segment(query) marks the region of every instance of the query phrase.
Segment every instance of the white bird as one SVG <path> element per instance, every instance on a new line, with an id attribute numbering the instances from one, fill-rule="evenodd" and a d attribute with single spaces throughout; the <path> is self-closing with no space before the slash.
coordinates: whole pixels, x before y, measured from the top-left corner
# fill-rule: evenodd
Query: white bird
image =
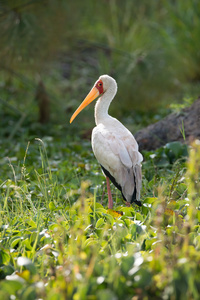
<path id="1" fill-rule="evenodd" d="M 138 151 L 138 145 L 134 137 L 128 129 L 120 122 L 115 118 L 111 117 L 108 113 L 108 111 L 110 104 L 117 92 L 117 83 L 113 78 L 107 75 L 102 75 L 95 83 L 92 89 L 78 108 L 71 117 L 70 124 L 75 118 L 85 107 L 99 96 L 100 96 L 95 106 L 95 120 L 96 126 L 92 132 L 92 148 L 95 156 L 101 166 L 106 179 L 108 194 L 108 208 L 113 209 L 113 203 L 109 180 L 120 190 L 125 201 L 127 201 L 127 206 L 134 202 L 141 207 L 140 192 L 142 183 L 141 164 L 143 158 L 142 154 Z"/>

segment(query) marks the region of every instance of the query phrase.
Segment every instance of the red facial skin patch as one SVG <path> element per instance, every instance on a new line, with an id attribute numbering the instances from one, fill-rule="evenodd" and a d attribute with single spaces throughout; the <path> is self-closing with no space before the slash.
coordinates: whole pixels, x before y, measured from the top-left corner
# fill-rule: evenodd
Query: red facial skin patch
<path id="1" fill-rule="evenodd" d="M 100 95 L 103 93 L 103 83 L 100 79 L 95 86 L 98 90 Z"/>

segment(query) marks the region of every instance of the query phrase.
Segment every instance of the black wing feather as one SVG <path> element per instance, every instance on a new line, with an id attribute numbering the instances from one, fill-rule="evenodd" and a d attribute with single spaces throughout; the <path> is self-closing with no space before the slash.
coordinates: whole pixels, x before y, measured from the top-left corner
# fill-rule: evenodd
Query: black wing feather
<path id="1" fill-rule="evenodd" d="M 124 200 L 127 201 L 124 195 L 123 195 L 121 186 L 117 183 L 114 177 L 101 165 L 101 167 L 104 173 L 111 181 L 120 191 Z M 133 202 L 137 204 L 138 206 L 142 206 L 142 205 L 141 201 L 137 200 L 136 197 L 136 188 L 135 188 L 132 196 L 131 203 L 133 203 Z M 136 184 L 135 185 L 136 187 Z"/>

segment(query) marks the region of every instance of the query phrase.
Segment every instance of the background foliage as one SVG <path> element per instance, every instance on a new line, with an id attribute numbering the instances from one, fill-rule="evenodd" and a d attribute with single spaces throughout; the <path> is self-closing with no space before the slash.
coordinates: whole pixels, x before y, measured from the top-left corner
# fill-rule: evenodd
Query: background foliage
<path id="1" fill-rule="evenodd" d="M 107 210 L 107 196 L 105 192 L 105 180 L 91 150 L 89 138 L 94 121 L 91 115 L 93 107 L 83 112 L 74 124 L 69 126 L 68 120 L 100 74 L 107 73 L 116 78 L 118 85 L 118 93 L 111 107 L 111 113 L 120 119 L 133 133 L 138 129 L 161 118 L 173 109 L 177 111 L 197 98 L 199 91 L 199 60 L 200 2 L 196 0 L 151 2 L 127 0 L 79 1 L 45 0 L 41 1 L 13 0 L 6 1 L 0 0 L 0 121 L 1 125 L 0 138 L 0 190 L 0 299 L 103 299 L 198 299 L 200 290 L 199 221 L 199 188 L 200 145 L 198 140 L 189 147 L 176 142 L 151 152 L 144 152 L 142 197 L 143 207 L 126 207 L 118 191 L 113 186 L 114 211 Z"/>
<path id="2" fill-rule="evenodd" d="M 115 104 L 111 109 L 118 117 L 128 111 L 130 106 L 137 110 L 156 109 L 162 104 L 166 107 L 167 103 L 172 103 L 175 99 L 180 101 L 187 96 L 197 97 L 199 86 L 199 16 L 200 6 L 199 1 L 162 1 L 150 3 L 146 1 L 121 1 L 113 0 L 100 2 L 87 0 L 87 3 L 79 1 L 45 0 L 40 1 L 1 1 L 0 29 L 1 33 L 0 57 L 1 61 L 1 75 L 6 77 L 5 83 L 9 84 L 15 79 L 20 77 L 20 85 L 24 78 L 35 87 L 41 78 L 47 87 L 52 107 L 57 109 L 56 113 L 63 112 L 63 108 L 71 108 L 77 105 L 93 83 L 100 74 L 107 73 L 115 77 L 119 85 L 118 95 Z M 23 111 L 30 106 L 30 95 L 28 99 Z"/>

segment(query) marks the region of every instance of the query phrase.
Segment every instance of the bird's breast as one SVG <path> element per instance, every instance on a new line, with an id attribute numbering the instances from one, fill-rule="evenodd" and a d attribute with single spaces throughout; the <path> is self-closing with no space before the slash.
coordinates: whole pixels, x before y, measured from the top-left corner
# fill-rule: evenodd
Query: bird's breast
<path id="1" fill-rule="evenodd" d="M 110 147 L 108 138 L 106 136 L 106 129 L 103 125 L 101 126 L 99 125 L 95 127 L 92 132 L 92 139 L 91 144 L 92 142 L 92 148 L 95 156 L 99 163 L 110 172 L 113 173 L 113 167 L 118 163 L 118 159 L 116 155 L 111 151 L 110 152 Z"/>

